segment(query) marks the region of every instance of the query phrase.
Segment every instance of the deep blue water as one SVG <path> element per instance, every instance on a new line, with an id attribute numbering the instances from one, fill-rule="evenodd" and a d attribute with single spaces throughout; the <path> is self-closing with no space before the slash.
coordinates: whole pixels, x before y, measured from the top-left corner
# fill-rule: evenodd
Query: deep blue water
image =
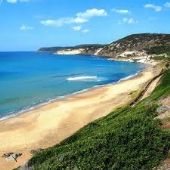
<path id="1" fill-rule="evenodd" d="M 7 116 L 25 109 L 27 109 L 38 104 L 46 102 L 50 100 L 58 97 L 67 95 L 89 88 L 99 85 L 107 84 L 113 82 L 119 81 L 121 79 L 134 74 L 141 70 L 145 66 L 135 63 L 122 62 L 114 61 L 110 61 L 103 58 L 88 56 L 67 56 L 55 55 L 46 53 L 30 52 L 1 52 L 0 55 L 0 118 Z"/>

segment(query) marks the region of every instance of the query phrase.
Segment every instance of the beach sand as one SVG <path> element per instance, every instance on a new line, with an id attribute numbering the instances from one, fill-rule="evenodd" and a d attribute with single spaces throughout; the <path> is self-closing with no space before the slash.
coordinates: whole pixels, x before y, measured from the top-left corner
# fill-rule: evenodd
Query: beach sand
<path id="1" fill-rule="evenodd" d="M 120 83 L 106 85 L 102 87 L 95 88 L 79 94 L 73 95 L 61 100 L 56 101 L 32 110 L 12 118 L 6 120 L 0 121 L 0 156 L 5 153 L 12 152 L 20 152 L 24 154 L 19 158 L 18 157 L 18 162 L 12 161 L 8 161 L 1 157 L 0 158 L 0 170 L 9 170 L 17 167 L 25 163 L 31 156 L 30 150 L 35 150 L 41 148 L 46 148 L 54 145 L 60 142 L 75 133 L 75 132 L 89 123 L 101 117 L 105 116 L 113 110 L 126 104 L 132 100 L 134 96 L 131 93 L 141 88 L 151 79 L 160 72 L 160 68 L 157 66 L 153 66 L 148 68 L 144 71 L 138 75 L 130 79 L 119 82 Z"/>

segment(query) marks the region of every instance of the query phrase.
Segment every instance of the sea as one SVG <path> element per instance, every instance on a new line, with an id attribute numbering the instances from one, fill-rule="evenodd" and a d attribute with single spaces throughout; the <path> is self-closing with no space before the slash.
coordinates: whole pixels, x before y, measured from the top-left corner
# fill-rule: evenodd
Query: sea
<path id="1" fill-rule="evenodd" d="M 58 55 L 42 52 L 0 52 L 0 118 L 1 120 L 15 115 L 49 102 L 63 98 L 70 95 L 82 92 L 95 87 L 101 86 L 112 83 L 115 83 L 124 79 L 126 79 L 135 75 L 144 69 L 145 65 L 137 63 L 126 62 L 120 61 L 115 61 L 109 60 L 103 57 L 94 56 L 88 55 Z"/>

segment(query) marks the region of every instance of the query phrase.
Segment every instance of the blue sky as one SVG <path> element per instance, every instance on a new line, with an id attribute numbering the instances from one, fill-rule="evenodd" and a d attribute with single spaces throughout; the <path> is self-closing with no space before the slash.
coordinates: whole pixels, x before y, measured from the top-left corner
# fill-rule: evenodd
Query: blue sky
<path id="1" fill-rule="evenodd" d="M 91 43 L 109 43 L 130 34 L 135 33 L 149 32 L 154 33 L 170 33 L 170 0 L 97 0 L 0 0 L 0 51 L 25 51 L 34 50 L 44 46 L 64 46 Z"/>

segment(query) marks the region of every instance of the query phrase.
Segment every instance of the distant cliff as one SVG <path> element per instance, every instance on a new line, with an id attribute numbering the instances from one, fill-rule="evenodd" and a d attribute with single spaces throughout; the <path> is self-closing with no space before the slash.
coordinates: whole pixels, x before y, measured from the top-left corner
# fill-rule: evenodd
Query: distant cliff
<path id="1" fill-rule="evenodd" d="M 40 48 L 39 51 L 43 52 L 47 52 L 59 54 L 94 54 L 98 51 L 96 50 L 102 49 L 106 46 L 105 45 L 95 44 L 83 44 L 85 45 L 81 45 L 66 47 L 50 47 Z"/>
<path id="2" fill-rule="evenodd" d="M 121 39 L 105 45 L 95 44 L 82 45 L 71 47 L 57 47 L 43 48 L 39 49 L 39 51 L 56 53 L 57 54 L 87 54 L 98 55 L 107 57 L 115 59 L 136 61 L 145 62 L 156 56 L 164 53 L 166 58 L 167 53 L 170 54 L 170 34 L 154 34 L 144 33 L 142 34 L 133 34 Z"/>

